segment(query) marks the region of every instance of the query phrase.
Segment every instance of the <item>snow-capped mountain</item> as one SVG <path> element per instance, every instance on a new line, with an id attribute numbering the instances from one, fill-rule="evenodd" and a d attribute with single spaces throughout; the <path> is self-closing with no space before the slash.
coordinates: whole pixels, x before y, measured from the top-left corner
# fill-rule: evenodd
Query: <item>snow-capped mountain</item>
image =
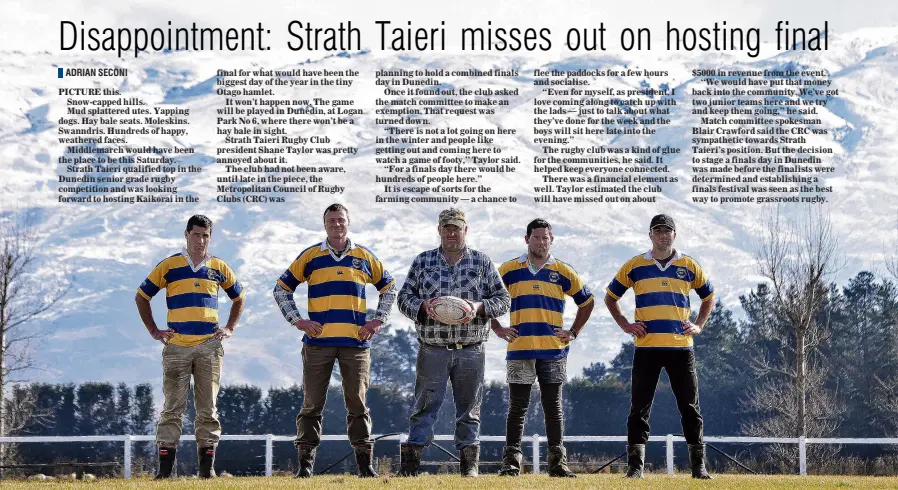
<path id="1" fill-rule="evenodd" d="M 379 203 L 373 197 L 383 189 L 373 179 L 388 172 L 375 161 L 376 138 L 386 133 L 375 121 L 376 98 L 383 97 L 383 86 L 375 85 L 376 70 L 444 69 L 448 72 L 470 68 L 518 70 L 517 77 L 437 77 L 444 88 L 517 88 L 519 95 L 489 116 L 430 116 L 436 127 L 497 127 L 517 129 L 516 134 L 495 137 L 502 156 L 518 156 L 515 173 L 485 174 L 481 183 L 493 188 L 493 195 L 517 197 L 515 203 L 493 204 L 459 203 L 469 217 L 469 245 L 490 255 L 496 265 L 524 252 L 525 225 L 540 216 L 554 225 L 554 255 L 574 266 L 601 300 L 605 286 L 624 261 L 648 248 L 647 226 L 652 215 L 666 211 L 678 222 L 678 249 L 693 256 L 709 274 L 722 301 L 730 308 L 760 280 L 752 254 L 762 208 L 755 204 L 697 204 L 692 201 L 690 134 L 699 117 L 691 113 L 689 88 L 705 86 L 691 71 L 700 68 L 768 69 L 790 65 L 827 70 L 838 93 L 819 114 L 830 135 L 816 142 L 833 148 L 835 172 L 824 183 L 834 188 L 825 207 L 830 212 L 848 262 L 836 279 L 841 281 L 861 270 L 881 267 L 894 242 L 898 172 L 891 159 L 898 150 L 898 29 L 863 29 L 831 38 L 828 52 L 787 52 L 757 61 L 720 54 L 634 58 L 618 54 L 544 61 L 508 56 L 395 55 L 373 52 L 353 53 L 311 61 L 277 55 L 221 57 L 207 53 L 168 53 L 119 60 L 78 55 L 5 53 L 0 58 L 7 85 L 0 97 L 0 204 L 3 213 L 39 212 L 41 275 L 54 282 L 70 270 L 75 286 L 60 306 L 30 326 L 43 333 L 36 359 L 48 369 L 31 373 L 30 379 L 79 382 L 97 380 L 160 383 L 160 345 L 148 336 L 133 305 L 136 288 L 156 263 L 182 248 L 186 218 L 196 213 L 209 215 L 216 223 L 210 251 L 231 264 L 247 292 L 247 306 L 237 333 L 227 342 L 223 382 L 281 386 L 301 380 L 300 334 L 283 320 L 270 294 L 276 280 L 301 250 L 325 238 L 320 215 L 330 202 L 342 202 L 351 210 L 351 238 L 374 251 L 401 284 L 415 254 L 438 245 L 435 217 L 448 205 Z M 676 146 L 683 152 L 664 161 L 681 181 L 664 185 L 657 202 L 644 204 L 536 204 L 534 186 L 543 184 L 532 163 L 542 150 L 533 140 L 533 98 L 546 95 L 534 82 L 534 69 L 616 68 L 663 70 L 664 77 L 591 77 L 592 86 L 676 88 L 670 122 L 652 135 L 579 136 L 571 143 L 586 146 Z M 345 187 L 341 194 L 318 193 L 289 196 L 284 204 L 232 204 L 215 202 L 217 178 L 227 174 L 214 158 L 224 139 L 216 130 L 217 110 L 225 105 L 222 96 L 215 94 L 217 69 L 288 69 L 299 67 L 360 71 L 350 87 L 275 87 L 276 96 L 288 98 L 347 98 L 366 111 L 351 125 L 297 125 L 286 128 L 289 135 L 329 137 L 331 144 L 358 147 L 356 155 L 295 157 L 294 163 L 342 165 L 347 171 L 339 177 L 325 176 L 325 183 Z M 175 186 L 202 199 L 197 204 L 59 204 L 58 175 L 66 172 L 59 160 L 65 149 L 57 140 L 58 119 L 66 113 L 66 100 L 59 88 L 96 87 L 118 88 L 123 96 L 138 96 L 152 106 L 190 108 L 188 135 L 180 137 L 129 137 L 129 143 L 193 148 L 195 153 L 178 161 L 202 167 L 202 172 L 177 175 Z M 572 344 L 570 372 L 573 376 L 591 362 L 611 360 L 625 338 L 600 303 L 584 333 Z M 114 67 L 128 68 L 127 78 L 56 78 L 57 67 Z M 488 345 L 487 374 L 492 379 L 504 379 L 504 343 L 493 336 Z M 407 329 L 412 324 L 394 307 L 393 324 Z M 157 322 L 164 324 L 164 300 L 153 301 Z M 626 296 L 623 310 L 632 316 L 632 295 Z M 301 287 L 296 301 L 303 308 L 306 288 Z M 218 313 L 224 318 L 229 302 L 223 299 Z M 572 320 L 575 308 L 569 304 L 564 318 Z M 376 292 L 369 288 L 370 307 L 375 305 Z"/>

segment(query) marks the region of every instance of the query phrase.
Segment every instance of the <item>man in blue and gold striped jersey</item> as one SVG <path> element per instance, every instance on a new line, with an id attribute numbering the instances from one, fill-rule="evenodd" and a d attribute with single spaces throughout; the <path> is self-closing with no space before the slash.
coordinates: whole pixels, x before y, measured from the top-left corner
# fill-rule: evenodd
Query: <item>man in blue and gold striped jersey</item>
<path id="1" fill-rule="evenodd" d="M 232 269 L 222 259 L 207 254 L 212 232 L 212 222 L 205 216 L 195 215 L 188 220 L 185 233 L 187 246 L 184 250 L 161 261 L 138 288 L 136 298 L 137 307 L 142 321 L 153 338 L 164 343 L 163 354 L 163 382 L 164 406 L 157 429 L 156 441 L 159 448 L 159 470 L 156 478 L 169 478 L 171 474 L 182 427 L 181 422 L 186 405 L 191 375 L 194 380 L 194 395 L 196 410 L 195 432 L 198 454 L 200 477 L 214 477 L 214 455 L 221 433 L 216 404 L 224 352 L 221 341 L 231 336 L 244 307 L 244 292 Z M 150 301 L 162 288 L 166 289 L 166 303 L 168 308 L 167 329 L 159 329 L 153 319 Z M 228 322 L 224 328 L 219 328 L 217 308 L 219 288 L 223 289 L 232 301 Z"/>
<path id="2" fill-rule="evenodd" d="M 297 435 L 294 443 L 299 455 L 298 477 L 312 477 L 315 454 L 320 441 L 323 411 L 334 362 L 339 363 L 347 416 L 347 429 L 350 442 L 355 451 L 358 475 L 362 477 L 378 477 L 372 465 L 373 445 L 371 438 L 371 420 L 366 404 L 366 395 L 370 379 L 370 340 L 387 320 L 396 295 L 393 278 L 371 251 L 351 241 L 348 236 L 350 222 L 348 211 L 342 204 L 333 204 L 324 211 L 324 223 L 327 239 L 304 250 L 280 277 L 273 292 L 276 300 L 286 320 L 304 333 L 302 354 L 303 366 L 303 407 L 297 417 Z M 301 319 L 292 295 L 302 282 L 308 283 L 308 319 Z M 366 322 L 366 284 L 372 284 L 381 293 L 374 318 Z"/>
<path id="3" fill-rule="evenodd" d="M 627 476 L 641 478 L 644 464 L 645 445 L 650 434 L 649 417 L 656 387 L 662 367 L 667 372 L 682 420 L 684 435 L 688 444 L 693 478 L 710 479 L 704 464 L 703 421 L 700 413 L 695 358 L 693 350 L 693 336 L 700 333 L 713 308 L 714 289 L 702 269 L 694 259 L 675 250 L 672 245 L 676 237 L 676 229 L 672 217 L 662 214 L 651 219 L 649 235 L 653 249 L 629 260 L 611 281 L 606 290 L 605 303 L 613 318 L 624 331 L 636 337 L 632 371 L 631 406 L 627 424 L 629 465 Z M 634 290 L 636 303 L 635 322 L 629 322 L 623 314 L 618 302 L 629 288 Z M 695 324 L 690 321 L 690 305 L 689 294 L 694 289 L 702 301 Z"/>
<path id="4" fill-rule="evenodd" d="M 511 297 L 511 328 L 503 328 L 496 319 L 492 319 L 492 328 L 499 337 L 509 342 L 507 354 L 507 381 L 510 387 L 509 411 L 507 416 L 506 443 L 500 476 L 519 476 L 523 455 L 521 448 L 526 413 L 529 405 L 532 384 L 538 379 L 549 445 L 548 450 L 549 475 L 556 477 L 575 477 L 568 467 L 563 443 L 562 385 L 566 380 L 566 365 L 570 342 L 576 338 L 590 317 L 594 304 L 594 296 L 572 267 L 556 259 L 549 251 L 553 241 L 551 225 L 541 218 L 528 223 L 525 238 L 529 251 L 520 257 L 508 261 L 500 266 L 499 273 Z M 570 329 L 563 329 L 563 314 L 566 296 L 571 296 L 579 308 Z"/>

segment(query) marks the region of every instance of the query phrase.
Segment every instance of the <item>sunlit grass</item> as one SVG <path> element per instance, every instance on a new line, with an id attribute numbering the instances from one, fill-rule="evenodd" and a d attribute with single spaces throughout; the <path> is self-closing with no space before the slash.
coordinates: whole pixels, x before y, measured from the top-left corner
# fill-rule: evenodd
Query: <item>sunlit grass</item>
<path id="1" fill-rule="evenodd" d="M 772 476 L 716 475 L 714 481 L 700 481 L 691 479 L 688 474 L 668 475 L 650 474 L 643 480 L 628 480 L 618 474 L 582 475 L 576 479 L 551 479 L 545 475 L 526 475 L 516 478 L 499 477 L 492 475 L 481 476 L 475 479 L 465 479 L 455 475 L 436 475 L 410 478 L 383 477 L 376 479 L 361 479 L 349 475 L 319 476 L 304 481 L 282 476 L 268 478 L 258 477 L 235 477 L 201 481 L 195 478 L 178 478 L 161 482 L 155 482 L 145 477 L 131 480 L 117 479 L 102 479 L 90 482 L 53 480 L 49 481 L 18 481 L 4 480 L 1 486 L 5 489 L 34 488 L 40 487 L 51 488 L 167 488 L 196 489 L 241 488 L 307 488 L 340 490 L 397 488 L 402 489 L 428 489 L 439 488 L 443 490 L 466 489 L 544 489 L 548 486 L 575 489 L 583 488 L 622 489 L 642 488 L 649 489 L 681 489 L 713 487 L 731 489 L 753 489 L 762 488 L 766 490 L 801 488 L 898 488 L 898 477 L 812 476 Z"/>

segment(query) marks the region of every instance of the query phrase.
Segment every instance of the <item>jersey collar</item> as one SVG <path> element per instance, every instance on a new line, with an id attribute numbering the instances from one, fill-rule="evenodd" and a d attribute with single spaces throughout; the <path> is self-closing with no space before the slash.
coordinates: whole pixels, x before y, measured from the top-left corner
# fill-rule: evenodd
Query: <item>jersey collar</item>
<path id="1" fill-rule="evenodd" d="M 674 255 L 667 263 L 663 268 L 658 261 L 652 256 L 652 250 L 648 250 L 644 256 L 645 259 L 653 261 L 659 269 L 663 271 L 667 269 L 675 261 L 680 259 L 684 256 L 680 251 L 675 249 L 674 251 Z"/>
<path id="2" fill-rule="evenodd" d="M 191 259 L 187 248 L 183 247 L 181 252 L 193 272 L 197 272 L 206 262 L 212 258 L 211 254 L 207 252 L 203 259 L 199 264 L 195 265 L 193 264 Z"/>
<path id="3" fill-rule="evenodd" d="M 544 265 L 550 265 L 555 263 L 555 256 L 550 253 L 548 260 L 546 261 Z M 518 263 L 526 263 L 528 259 L 528 255 L 529 254 L 525 253 L 523 255 L 519 257 L 518 261 L 520 262 Z"/>
<path id="4" fill-rule="evenodd" d="M 525 253 L 518 259 L 519 263 L 526 264 L 529 271 L 534 275 L 539 273 L 544 267 L 554 264 L 555 260 L 554 255 L 550 254 L 546 262 L 541 266 L 534 272 L 528 259 L 528 255 L 529 254 Z"/>
<path id="5" fill-rule="evenodd" d="M 351 250 L 355 247 L 351 239 L 347 238 L 347 246 L 340 257 L 338 258 L 335 250 L 331 247 L 326 238 L 320 245 L 320 251 L 328 251 L 333 258 L 337 261 L 341 260 L 348 255 Z"/>

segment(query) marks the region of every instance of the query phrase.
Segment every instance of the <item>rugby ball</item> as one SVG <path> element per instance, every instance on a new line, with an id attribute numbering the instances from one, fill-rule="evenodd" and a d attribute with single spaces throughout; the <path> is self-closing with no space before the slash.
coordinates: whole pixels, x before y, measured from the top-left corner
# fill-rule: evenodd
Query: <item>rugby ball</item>
<path id="1" fill-rule="evenodd" d="M 456 325 L 466 323 L 473 319 L 476 313 L 472 304 L 468 301 L 458 297 L 452 296 L 443 296 L 431 300 L 428 308 L 430 316 L 441 323 L 449 325 Z"/>

